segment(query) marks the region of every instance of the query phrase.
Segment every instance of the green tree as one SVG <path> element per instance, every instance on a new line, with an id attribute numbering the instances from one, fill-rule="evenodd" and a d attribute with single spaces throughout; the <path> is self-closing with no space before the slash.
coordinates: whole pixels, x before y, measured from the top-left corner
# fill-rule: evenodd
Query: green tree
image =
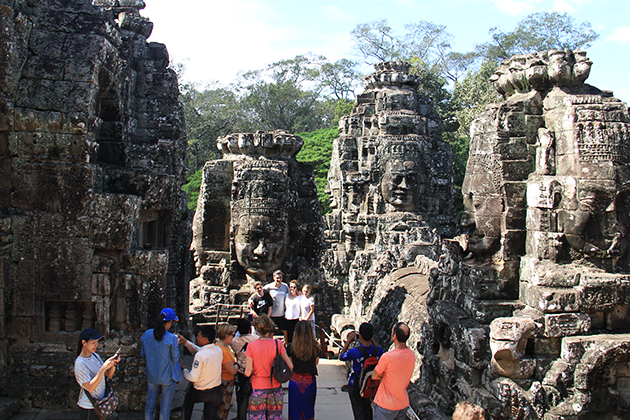
<path id="1" fill-rule="evenodd" d="M 296 157 L 298 161 L 313 165 L 316 186 L 322 214 L 330 213 L 329 195 L 325 192 L 327 181 L 327 177 L 331 159 L 333 147 L 333 140 L 339 137 L 339 131 L 335 128 L 330 129 L 321 129 L 311 132 L 303 132 L 298 134 L 304 141 L 304 146 Z"/>
<path id="2" fill-rule="evenodd" d="M 183 185 L 183 190 L 187 193 L 188 199 L 188 209 L 194 211 L 196 208 L 202 182 L 203 168 L 201 168 L 194 172 L 191 172 L 187 179 L 187 183 Z"/>
<path id="3" fill-rule="evenodd" d="M 211 85 L 209 89 L 199 90 L 193 85 L 186 85 L 181 88 L 180 100 L 183 104 L 186 123 L 186 127 L 189 149 L 189 163 L 192 172 L 196 172 L 206 161 L 217 158 L 219 154 L 216 145 L 216 138 L 234 131 L 246 130 L 251 126 L 243 114 L 240 100 L 232 90 Z"/>
<path id="4" fill-rule="evenodd" d="M 242 96 L 242 106 L 249 119 L 260 129 L 268 130 L 283 129 L 292 132 L 313 131 L 322 128 L 327 128 L 334 124 L 336 105 L 336 101 L 346 100 L 353 95 L 353 90 L 359 78 L 355 62 L 343 59 L 333 63 L 328 62 L 325 57 L 308 54 L 297 56 L 293 59 L 283 60 L 268 65 L 265 69 L 252 71 L 242 74 L 236 87 Z"/>
<path id="5" fill-rule="evenodd" d="M 592 43 L 599 38 L 599 34 L 595 32 L 589 22 L 576 23 L 574 18 L 566 13 L 550 12 L 531 13 L 518 23 L 512 32 L 504 32 L 495 27 L 490 29 L 491 41 L 477 46 L 477 52 L 481 57 L 499 62 L 517 54 L 522 54 L 553 49 L 562 50 L 566 48 L 571 49 L 585 49 L 590 47 Z"/>

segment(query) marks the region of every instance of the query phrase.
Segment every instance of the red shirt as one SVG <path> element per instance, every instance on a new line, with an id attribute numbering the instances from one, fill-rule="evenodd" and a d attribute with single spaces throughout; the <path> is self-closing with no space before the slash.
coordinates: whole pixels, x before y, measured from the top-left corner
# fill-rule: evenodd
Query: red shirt
<path id="1" fill-rule="evenodd" d="M 271 379 L 271 370 L 276 354 L 276 344 L 277 342 L 278 354 L 284 354 L 286 350 L 283 344 L 278 340 L 264 339 L 260 339 L 249 343 L 245 353 L 249 357 L 253 359 L 253 370 L 250 378 L 253 389 L 267 389 L 280 387 L 282 384 L 274 379 Z"/>
<path id="2" fill-rule="evenodd" d="M 408 348 L 402 349 L 394 349 L 386 353 L 380 358 L 376 367 L 375 372 L 382 376 L 381 382 L 378 388 L 374 401 L 374 403 L 380 407 L 388 410 L 397 411 L 405 408 L 409 406 L 409 401 L 407 391 L 415 366 L 415 355 L 412 350 Z"/>

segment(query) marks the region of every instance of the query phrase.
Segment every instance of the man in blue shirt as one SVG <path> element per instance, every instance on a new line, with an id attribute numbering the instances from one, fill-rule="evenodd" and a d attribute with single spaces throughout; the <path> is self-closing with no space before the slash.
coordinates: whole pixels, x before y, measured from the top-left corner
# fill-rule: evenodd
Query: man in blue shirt
<path id="1" fill-rule="evenodd" d="M 359 392 L 360 390 L 359 377 L 364 360 L 364 356 L 359 349 L 359 346 L 364 347 L 368 355 L 372 356 L 376 348 L 377 358 L 380 358 L 384 352 L 376 343 L 373 338 L 374 329 L 372 325 L 368 323 L 363 323 L 359 328 L 358 336 L 356 332 L 351 332 L 348 336 L 343 348 L 340 353 L 339 359 L 343 361 L 352 361 L 352 367 L 348 383 L 349 387 L 349 396 L 355 420 L 373 420 L 373 415 L 370 398 L 361 398 Z M 358 345 L 348 350 L 349 345 L 358 338 L 359 341 Z"/>

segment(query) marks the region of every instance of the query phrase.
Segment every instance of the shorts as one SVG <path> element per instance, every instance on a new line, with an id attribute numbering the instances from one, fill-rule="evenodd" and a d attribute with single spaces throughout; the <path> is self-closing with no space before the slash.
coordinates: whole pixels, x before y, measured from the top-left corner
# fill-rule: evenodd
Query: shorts
<path id="1" fill-rule="evenodd" d="M 281 331 L 285 331 L 287 330 L 286 321 L 283 315 L 279 317 L 271 317 L 271 319 L 274 323 L 275 324 L 277 329 Z"/>

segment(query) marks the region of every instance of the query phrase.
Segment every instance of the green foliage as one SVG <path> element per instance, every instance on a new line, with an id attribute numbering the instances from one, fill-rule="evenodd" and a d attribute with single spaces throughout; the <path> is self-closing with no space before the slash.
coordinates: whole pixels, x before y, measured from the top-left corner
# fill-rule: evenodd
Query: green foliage
<path id="1" fill-rule="evenodd" d="M 213 88 L 200 91 L 194 85 L 186 85 L 181 88 L 180 100 L 184 106 L 189 152 L 189 163 L 192 172 L 198 171 L 208 160 L 219 158 L 219 154 L 216 145 L 216 138 L 237 130 L 247 130 L 250 126 L 241 111 L 239 100 L 235 93 L 225 88 Z"/>
<path id="2" fill-rule="evenodd" d="M 517 54 L 523 54 L 554 49 L 562 50 L 566 48 L 572 49 L 587 48 L 600 37 L 592 28 L 589 22 L 576 23 L 572 17 L 566 13 L 551 12 L 542 12 L 528 15 L 518 23 L 512 32 L 502 32 L 496 27 L 489 30 L 492 41 L 478 45 L 477 50 L 482 57 L 498 62 Z"/>
<path id="3" fill-rule="evenodd" d="M 455 175 L 454 183 L 455 189 L 455 193 L 453 211 L 455 215 L 459 218 L 463 212 L 463 198 L 461 192 L 462 187 L 469 155 L 469 148 L 470 144 L 468 136 L 461 136 L 456 133 L 445 132 L 443 135 L 443 140 L 447 142 L 451 147 L 452 151 L 454 173 Z"/>
<path id="4" fill-rule="evenodd" d="M 322 214 L 330 213 L 330 207 L 328 194 L 325 191 L 327 183 L 327 177 L 331 159 L 333 147 L 333 140 L 339 137 L 338 129 L 321 129 L 311 132 L 305 132 L 297 134 L 304 140 L 304 146 L 296 157 L 298 161 L 313 165 L 318 197 L 320 203 Z"/>
<path id="5" fill-rule="evenodd" d="M 188 210 L 195 210 L 196 208 L 202 181 L 203 167 L 190 175 L 187 179 L 187 183 L 183 185 L 183 190 L 187 193 L 188 197 Z"/>
<path id="6" fill-rule="evenodd" d="M 338 128 L 339 122 L 342 116 L 349 115 L 351 112 L 354 105 L 354 102 L 347 99 L 340 99 L 335 102 L 334 119 L 331 128 Z"/>
<path id="7" fill-rule="evenodd" d="M 468 137 L 471 123 L 485 108 L 487 104 L 499 101 L 501 98 L 492 85 L 489 80 L 496 68 L 496 64 L 492 61 L 488 59 L 482 63 L 481 67 L 477 71 L 471 70 L 461 82 L 457 82 L 453 91 L 451 105 L 455 111 L 456 117 L 459 124 L 458 135 L 464 137 Z"/>

